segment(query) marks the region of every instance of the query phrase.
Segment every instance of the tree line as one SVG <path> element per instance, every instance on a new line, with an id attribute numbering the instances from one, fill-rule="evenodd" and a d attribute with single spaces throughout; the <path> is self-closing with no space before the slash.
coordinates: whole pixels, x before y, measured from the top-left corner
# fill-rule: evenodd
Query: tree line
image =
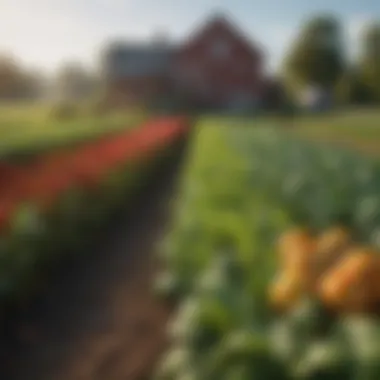
<path id="1" fill-rule="evenodd" d="M 30 100 L 39 99 L 46 97 L 60 99 L 78 99 L 85 98 L 93 93 L 98 82 L 97 75 L 93 73 L 80 63 L 76 62 L 68 62 L 63 64 L 54 75 L 50 76 L 42 71 L 31 70 L 24 67 L 18 60 L 11 56 L 3 54 L 0 58 L 0 101 Z"/>
<path id="2" fill-rule="evenodd" d="M 359 56 L 355 58 L 354 62 L 350 61 L 344 39 L 343 27 L 336 17 L 328 15 L 321 15 L 313 18 L 304 24 L 284 60 L 281 70 L 281 80 L 290 94 L 294 95 L 307 86 L 314 85 L 331 92 L 334 96 L 337 102 L 344 104 L 380 104 L 380 22 L 375 22 L 367 26 L 360 37 Z"/>

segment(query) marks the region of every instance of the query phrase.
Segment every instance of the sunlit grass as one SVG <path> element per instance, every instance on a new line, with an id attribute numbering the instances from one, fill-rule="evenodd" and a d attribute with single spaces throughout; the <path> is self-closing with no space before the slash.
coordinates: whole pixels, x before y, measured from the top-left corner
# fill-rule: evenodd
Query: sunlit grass
<path id="1" fill-rule="evenodd" d="M 241 126 L 247 128 L 265 128 L 269 127 L 284 128 L 290 133 L 295 134 L 301 137 L 326 143 L 338 144 L 370 154 L 380 154 L 380 110 L 372 109 L 365 110 L 355 110 L 337 111 L 329 113 L 317 115 L 304 115 L 292 117 L 271 116 L 259 117 L 251 117 L 217 116 L 219 115 L 208 116 L 201 118 L 208 124 L 234 126 Z"/>
<path id="2" fill-rule="evenodd" d="M 380 110 L 371 109 L 373 110 L 357 110 L 345 111 L 322 115 L 301 117 L 294 121 L 294 128 L 298 133 L 310 136 L 342 137 L 353 138 L 364 140 L 380 139 Z"/>
<path id="3" fill-rule="evenodd" d="M 135 127 L 143 120 L 144 115 L 138 112 L 124 111 L 111 112 L 103 115 L 96 115 L 89 111 L 85 110 L 68 119 L 61 120 L 53 115 L 53 107 L 46 105 L 0 105 L 0 155 L 5 156 L 15 153 L 16 154 L 25 150 L 31 151 L 47 149 L 62 145 L 78 142 L 88 139 L 95 138 L 101 135 Z"/>

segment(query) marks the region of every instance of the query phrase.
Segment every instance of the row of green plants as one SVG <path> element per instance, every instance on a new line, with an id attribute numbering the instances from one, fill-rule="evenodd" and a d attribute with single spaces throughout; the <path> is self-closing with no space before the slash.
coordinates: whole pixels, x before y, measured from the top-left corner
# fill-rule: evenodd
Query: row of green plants
<path id="1" fill-rule="evenodd" d="M 18 168 L 9 167 L 3 168 L 9 177 L 0 189 L 0 300 L 16 305 L 26 302 L 43 288 L 49 278 L 49 272 L 72 255 L 78 255 L 90 252 L 95 236 L 101 235 L 111 220 L 129 207 L 142 188 L 150 184 L 157 173 L 178 156 L 179 150 L 186 137 L 187 124 L 184 119 L 167 119 L 150 122 L 131 132 L 89 143 L 64 153 L 58 153 L 40 157 L 38 161 L 31 164 L 22 171 Z"/>
<path id="2" fill-rule="evenodd" d="M 279 262 L 275 243 L 281 233 L 297 225 L 306 226 L 317 232 L 338 224 L 351 228 L 357 241 L 379 247 L 380 199 L 380 166 L 376 161 L 344 150 L 295 139 L 275 129 L 249 129 L 236 125 L 212 125 L 200 122 L 182 183 L 181 196 L 178 202 L 175 223 L 162 245 L 161 254 L 165 269 L 156 279 L 155 292 L 179 306 L 167 329 L 172 345 L 162 358 L 155 372 L 155 379 L 219 379 L 356 379 L 380 379 L 380 323 L 374 314 L 331 316 L 315 297 L 304 297 L 288 312 L 280 314 L 272 308 L 268 299 L 268 288 L 278 270 Z"/>

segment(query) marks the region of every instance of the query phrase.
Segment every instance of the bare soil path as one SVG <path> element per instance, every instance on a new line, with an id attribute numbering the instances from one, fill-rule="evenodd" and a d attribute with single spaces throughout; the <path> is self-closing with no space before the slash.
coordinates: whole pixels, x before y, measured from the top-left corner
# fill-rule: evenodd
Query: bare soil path
<path id="1" fill-rule="evenodd" d="M 144 380 L 149 379 L 152 368 L 165 345 L 165 326 L 169 312 L 151 293 L 151 285 L 157 266 L 155 255 L 159 239 L 165 231 L 170 220 L 171 202 L 175 193 L 177 175 L 181 167 L 183 152 L 180 157 L 161 172 L 150 187 L 144 190 L 135 203 L 132 209 L 101 237 L 93 236 L 97 243 L 94 251 L 57 276 L 40 302 L 29 310 L 17 327 L 20 340 L 9 346 L 8 354 L 9 374 L 0 375 L 1 380 Z"/>

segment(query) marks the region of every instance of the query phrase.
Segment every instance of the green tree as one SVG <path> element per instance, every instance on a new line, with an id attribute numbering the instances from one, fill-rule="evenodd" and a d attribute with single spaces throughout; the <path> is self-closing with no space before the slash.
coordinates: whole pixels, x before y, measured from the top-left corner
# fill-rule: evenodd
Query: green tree
<path id="1" fill-rule="evenodd" d="M 23 68 L 15 58 L 8 56 L 0 56 L 0 99 L 5 100 L 12 100 L 29 99 L 39 97 L 42 92 L 44 77 L 39 73 L 30 71 Z"/>
<path id="2" fill-rule="evenodd" d="M 364 83 L 361 77 L 359 70 L 355 67 L 347 71 L 339 80 L 335 89 L 335 93 L 336 99 L 340 104 L 345 105 L 368 105 L 373 103 L 373 97 L 370 87 Z"/>
<path id="3" fill-rule="evenodd" d="M 359 66 L 360 74 L 363 85 L 367 86 L 370 90 L 372 98 L 375 102 L 380 103 L 380 21 L 369 26 L 365 33 L 364 33 L 362 45 L 362 53 L 359 62 Z"/>
<path id="4" fill-rule="evenodd" d="M 55 87 L 58 98 L 67 101 L 73 101 L 87 99 L 94 94 L 96 83 L 96 77 L 80 64 L 74 62 L 62 65 L 57 74 L 55 82 Z"/>
<path id="5" fill-rule="evenodd" d="M 309 85 L 317 85 L 329 89 L 333 87 L 342 74 L 345 64 L 345 58 L 342 35 L 341 26 L 339 22 L 335 17 L 327 15 L 321 15 L 310 20 L 303 26 L 299 35 L 290 50 L 284 62 L 284 75 L 287 85 L 293 92 Z"/>

